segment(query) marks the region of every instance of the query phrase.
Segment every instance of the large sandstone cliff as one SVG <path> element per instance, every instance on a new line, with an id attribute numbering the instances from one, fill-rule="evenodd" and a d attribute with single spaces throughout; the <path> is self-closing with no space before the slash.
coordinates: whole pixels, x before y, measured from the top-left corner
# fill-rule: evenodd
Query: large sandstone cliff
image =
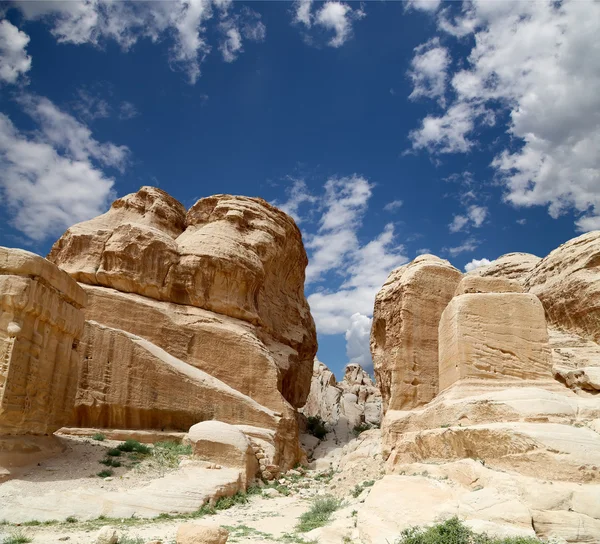
<path id="1" fill-rule="evenodd" d="M 376 300 L 371 340 L 372 354 L 384 396 L 386 412 L 382 424 L 383 452 L 389 476 L 375 486 L 358 518 L 364 542 L 383 542 L 406 526 L 405 519 L 427 524 L 442 516 L 459 515 L 474 528 L 507 535 L 554 537 L 573 543 L 596 542 L 600 529 L 600 512 L 595 506 L 600 500 L 600 402 L 596 394 L 600 388 L 600 330 L 597 312 L 600 275 L 596 266 L 600 249 L 599 231 L 571 240 L 543 259 L 527 254 L 512 253 L 468 274 L 449 273 L 448 264 L 427 256 L 430 279 L 421 282 L 416 274 L 407 275 L 407 271 L 423 268 L 423 257 L 391 273 Z M 410 488 L 410 501 L 393 502 L 389 493 L 405 495 Z"/>

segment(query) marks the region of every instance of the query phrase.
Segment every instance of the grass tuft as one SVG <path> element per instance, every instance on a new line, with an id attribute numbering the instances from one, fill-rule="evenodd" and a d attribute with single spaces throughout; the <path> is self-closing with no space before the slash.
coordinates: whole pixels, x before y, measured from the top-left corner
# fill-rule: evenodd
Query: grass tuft
<path id="1" fill-rule="evenodd" d="M 116 457 L 121 456 L 121 450 L 117 448 L 112 448 L 107 450 L 106 455 L 112 457 Z"/>
<path id="2" fill-rule="evenodd" d="M 7 536 L 2 540 L 2 544 L 26 544 L 32 542 L 33 539 L 29 537 L 21 530 L 17 530 Z"/>
<path id="3" fill-rule="evenodd" d="M 106 438 L 104 434 L 100 433 L 97 433 L 92 436 L 93 441 L 94 440 L 99 441 L 104 441 Z"/>
<path id="4" fill-rule="evenodd" d="M 474 532 L 470 529 L 461 521 L 456 516 L 443 522 L 427 528 L 413 527 L 402 532 L 400 537 L 396 540 L 395 544 L 446 544 L 450 543 L 455 544 L 541 544 L 542 541 L 533 537 L 492 537 L 485 534 L 479 534 Z"/>
<path id="5" fill-rule="evenodd" d="M 117 448 L 120 451 L 129 453 L 134 452 L 146 455 L 151 453 L 151 448 L 144 444 L 142 444 L 138 441 L 129 439 L 124 442 L 118 445 Z"/>
<path id="6" fill-rule="evenodd" d="M 77 523 L 77 518 L 73 516 L 68 516 L 65 521 L 68 523 Z"/>
<path id="7" fill-rule="evenodd" d="M 356 485 L 351 492 L 352 496 L 356 498 L 361 494 L 363 490 L 374 485 L 375 481 L 373 480 L 369 480 L 371 481 L 365 481 L 360 484 Z"/>
<path id="8" fill-rule="evenodd" d="M 111 476 L 115 473 L 110 469 L 106 469 L 97 473 L 97 476 L 102 478 L 106 478 Z"/>
<path id="9" fill-rule="evenodd" d="M 191 445 L 185 445 L 172 441 L 164 441 L 155 443 L 151 453 L 159 466 L 167 468 L 176 468 L 179 464 L 180 456 L 191 455 L 192 451 Z"/>
<path id="10" fill-rule="evenodd" d="M 298 523 L 295 529 L 299 532 L 307 532 L 319 527 L 326 525 L 329 521 L 333 513 L 340 508 L 341 504 L 340 500 L 333 497 L 323 497 L 315 500 L 309 510 L 301 515 Z"/>

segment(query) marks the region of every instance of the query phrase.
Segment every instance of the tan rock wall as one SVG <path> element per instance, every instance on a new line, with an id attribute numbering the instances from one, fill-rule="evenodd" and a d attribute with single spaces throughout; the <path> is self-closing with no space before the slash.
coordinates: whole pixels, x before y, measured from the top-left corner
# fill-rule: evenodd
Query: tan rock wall
<path id="1" fill-rule="evenodd" d="M 77 385 L 77 348 L 82 332 L 84 320 L 80 305 L 85 302 L 85 295 L 73 280 L 49 262 L 36 255 L 20 250 L 0 248 L 0 434 L 48 434 L 73 421 L 73 406 Z"/>
<path id="2" fill-rule="evenodd" d="M 442 314 L 439 325 L 439 386 L 440 392 L 463 378 L 496 379 L 512 378 L 519 379 L 551 379 L 552 362 L 544 311 L 540 302 L 535 295 L 516 293 L 461 294 L 452 300 Z"/>
<path id="3" fill-rule="evenodd" d="M 384 409 L 410 409 L 429 402 L 438 393 L 438 325 L 441 314 L 453 296 L 462 274 L 448 262 L 430 255 L 423 255 L 407 265 L 394 270 L 376 297 L 371 335 L 371 349 L 377 382 L 382 394 Z"/>

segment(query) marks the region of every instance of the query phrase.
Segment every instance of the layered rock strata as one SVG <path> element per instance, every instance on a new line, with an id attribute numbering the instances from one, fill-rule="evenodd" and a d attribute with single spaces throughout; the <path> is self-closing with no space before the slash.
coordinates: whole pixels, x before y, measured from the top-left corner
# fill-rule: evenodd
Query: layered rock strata
<path id="1" fill-rule="evenodd" d="M 62 426 L 72 423 L 74 401 L 77 389 L 78 349 L 84 326 L 84 315 L 82 309 L 86 302 L 85 294 L 75 281 L 53 264 L 34 254 L 23 250 L 0 248 L 0 434 L 50 434 Z"/>

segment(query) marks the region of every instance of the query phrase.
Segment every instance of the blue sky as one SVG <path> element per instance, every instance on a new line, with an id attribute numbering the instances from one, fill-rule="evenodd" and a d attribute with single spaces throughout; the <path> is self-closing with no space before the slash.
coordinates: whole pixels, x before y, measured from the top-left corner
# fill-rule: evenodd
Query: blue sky
<path id="1" fill-rule="evenodd" d="M 239 2 L 199 0 L 124 3 L 97 0 L 85 2 L 4 2 L 0 30 L 0 244 L 46 254 L 54 240 L 71 224 L 104 212 L 114 198 L 137 190 L 142 185 L 158 185 L 189 207 L 200 197 L 223 192 L 263 197 L 293 214 L 302 229 L 310 260 L 306 290 L 319 331 L 319 357 L 339 375 L 349 359 L 369 365 L 368 338 L 374 295 L 392 269 L 427 251 L 448 259 L 460 269 L 516 250 L 542 255 L 577 234 L 600 226 L 600 3 L 582 1 L 544 2 L 441 2 L 433 0 L 406 2 Z"/>

